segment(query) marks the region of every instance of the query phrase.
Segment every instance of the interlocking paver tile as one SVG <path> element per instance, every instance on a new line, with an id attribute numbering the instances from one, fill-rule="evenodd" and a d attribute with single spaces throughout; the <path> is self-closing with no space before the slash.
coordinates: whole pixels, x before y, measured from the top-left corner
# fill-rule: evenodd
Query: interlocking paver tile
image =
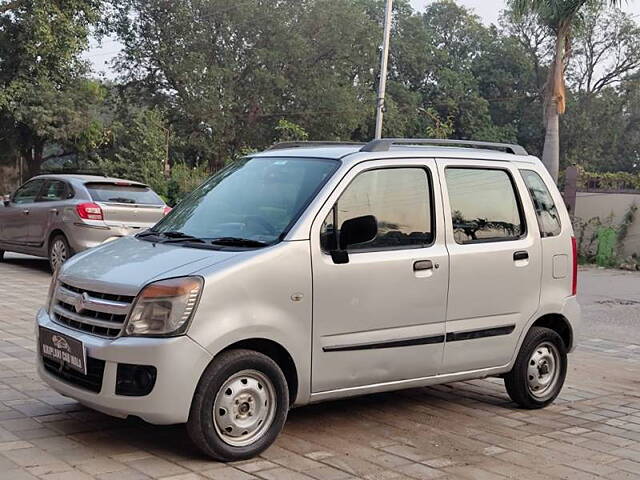
<path id="1" fill-rule="evenodd" d="M 142 423 L 112 418 L 90 410 L 50 390 L 36 375 L 36 347 L 33 336 L 34 311 L 44 302 L 50 277 L 41 261 L 8 255 L 6 261 L 0 264 L 0 480 L 87 480 L 145 480 L 151 478 L 233 480 L 414 480 L 434 478 L 472 480 L 514 478 L 521 480 L 605 478 L 612 480 L 640 478 L 640 386 L 636 381 L 640 366 L 640 346 L 586 338 L 570 359 L 567 383 L 556 403 L 544 410 L 528 411 L 518 409 L 510 402 L 499 379 L 478 380 L 364 397 L 292 410 L 281 438 L 258 458 L 226 465 L 210 461 L 190 445 L 182 427 L 155 427 Z"/>

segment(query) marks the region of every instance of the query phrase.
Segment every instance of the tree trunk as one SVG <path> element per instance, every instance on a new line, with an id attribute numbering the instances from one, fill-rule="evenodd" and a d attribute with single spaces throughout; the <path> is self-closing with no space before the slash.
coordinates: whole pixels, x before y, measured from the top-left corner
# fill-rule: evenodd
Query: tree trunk
<path id="1" fill-rule="evenodd" d="M 27 175 L 29 179 L 40 174 L 42 162 L 43 160 L 44 142 L 37 142 L 32 148 L 23 150 L 23 157 L 25 158 L 27 166 Z"/>
<path id="2" fill-rule="evenodd" d="M 545 90 L 545 109 L 544 114 L 545 132 L 545 140 L 542 161 L 557 184 L 559 174 L 560 154 L 560 143 L 559 116 L 565 112 L 565 91 L 564 82 L 565 60 L 565 53 L 569 32 L 569 24 L 564 21 L 558 30 L 555 46 L 554 60 L 550 69 L 547 84 Z"/>

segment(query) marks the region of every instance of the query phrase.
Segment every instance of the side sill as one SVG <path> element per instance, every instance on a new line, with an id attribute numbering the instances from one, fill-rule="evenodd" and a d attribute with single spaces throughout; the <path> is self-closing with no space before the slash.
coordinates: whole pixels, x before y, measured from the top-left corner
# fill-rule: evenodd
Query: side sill
<path id="1" fill-rule="evenodd" d="M 501 366 L 462 372 L 403 380 L 353 387 L 324 391 L 311 394 L 309 403 L 316 403 L 324 401 L 363 395 L 405 389 L 423 387 L 432 385 L 448 383 L 473 379 L 479 379 L 503 374 L 509 371 L 510 364 L 506 364 Z"/>

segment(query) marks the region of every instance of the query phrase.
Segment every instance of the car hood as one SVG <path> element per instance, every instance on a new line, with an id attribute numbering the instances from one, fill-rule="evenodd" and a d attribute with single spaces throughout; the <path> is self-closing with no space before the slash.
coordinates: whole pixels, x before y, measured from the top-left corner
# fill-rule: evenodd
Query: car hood
<path id="1" fill-rule="evenodd" d="M 207 250 L 174 245 L 157 244 L 132 237 L 125 237 L 86 251 L 73 257 L 64 264 L 60 273 L 61 281 L 87 290 L 122 295 L 135 296 L 143 286 L 156 279 L 187 275 L 203 268 L 227 261 L 243 252 Z"/>

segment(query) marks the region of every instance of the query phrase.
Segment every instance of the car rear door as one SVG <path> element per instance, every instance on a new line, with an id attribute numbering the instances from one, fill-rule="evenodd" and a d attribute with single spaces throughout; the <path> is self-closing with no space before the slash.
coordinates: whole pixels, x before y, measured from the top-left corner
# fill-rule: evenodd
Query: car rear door
<path id="1" fill-rule="evenodd" d="M 64 203 L 69 197 L 71 187 L 65 182 L 59 179 L 47 178 L 41 192 L 32 206 L 30 215 L 31 219 L 28 233 L 29 239 L 29 243 L 38 246 L 43 245 L 47 240 L 47 236 L 51 229 L 51 224 L 55 222 L 58 216 L 62 214 L 62 210 Z"/>
<path id="2" fill-rule="evenodd" d="M 164 210 L 166 206 L 160 197 L 147 186 L 133 183 L 121 182 L 91 182 L 84 184 L 92 199 L 102 209 L 104 221 L 109 226 L 130 228 L 132 232 L 141 229 L 149 228 L 157 223 L 164 215 Z"/>
<path id="3" fill-rule="evenodd" d="M 506 365 L 512 357 L 521 331 L 538 308 L 541 272 L 541 249 L 537 228 L 527 228 L 536 224 L 535 214 L 525 185 L 518 171 L 509 162 L 447 159 L 437 161 L 443 188 L 443 199 L 447 228 L 447 246 L 450 256 L 450 284 L 447 305 L 446 338 L 443 373 L 450 373 Z"/>
<path id="4" fill-rule="evenodd" d="M 320 212 L 312 229 L 311 238 L 313 285 L 313 331 L 312 392 L 318 394 L 338 389 L 349 389 L 435 375 L 441 367 L 444 337 L 444 325 L 448 279 L 448 257 L 444 240 L 444 223 L 434 160 L 411 160 L 395 159 L 391 162 L 367 162 L 352 168 Z M 378 224 L 378 236 L 371 242 L 348 248 L 348 263 L 338 263 L 332 256 L 329 238 L 339 233 L 344 221 L 373 214 Z"/>

